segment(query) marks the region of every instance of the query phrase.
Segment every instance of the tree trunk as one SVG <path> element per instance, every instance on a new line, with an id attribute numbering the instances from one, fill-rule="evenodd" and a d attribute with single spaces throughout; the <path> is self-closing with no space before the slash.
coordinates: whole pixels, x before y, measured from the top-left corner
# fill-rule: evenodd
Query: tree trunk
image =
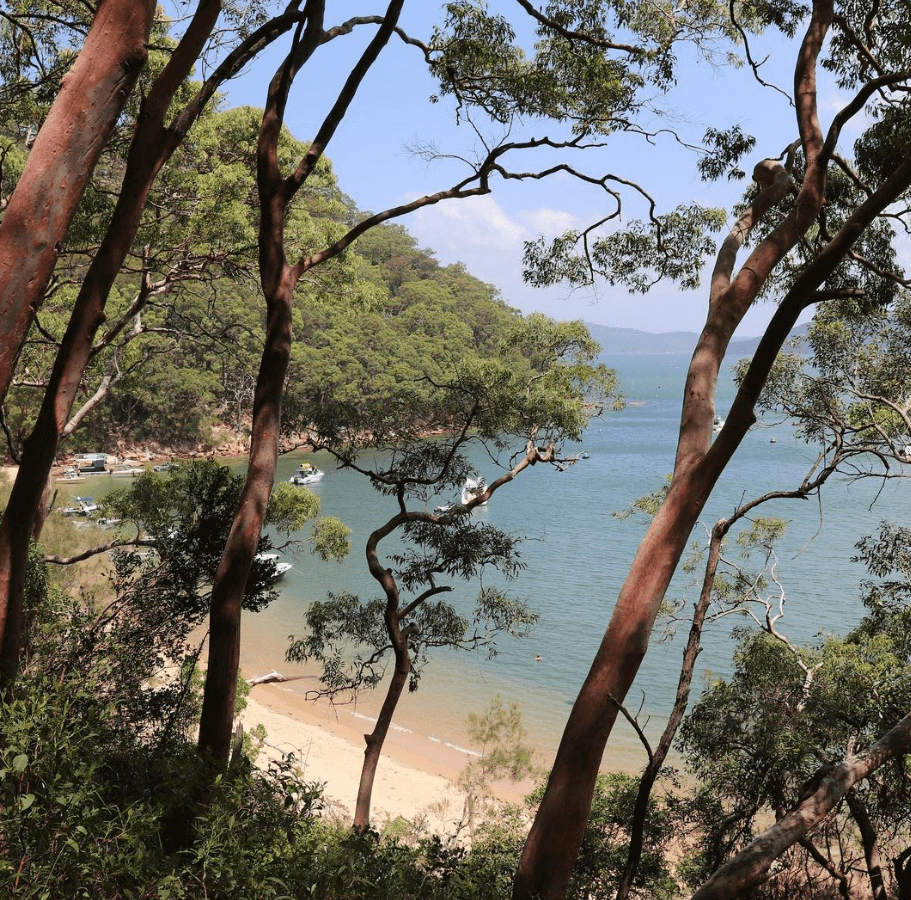
<path id="1" fill-rule="evenodd" d="M 258 376 L 254 403 L 249 463 L 242 495 L 213 584 L 210 605 L 210 642 L 198 742 L 199 754 L 210 757 L 221 768 L 227 767 L 231 747 L 237 679 L 240 658 L 241 611 L 246 582 L 258 544 L 274 480 L 278 454 L 282 394 L 290 356 L 291 338 L 291 299 L 295 280 L 287 273 L 277 292 L 267 298 L 268 314 L 266 340 Z"/>
<path id="2" fill-rule="evenodd" d="M 0 351 L 0 403 L 6 398 L 20 349 L 40 304 L 78 203 L 146 59 L 148 40 L 156 4 L 151 0 L 101 0 L 83 48 L 70 72 L 66 75 L 49 114 L 38 133 L 24 169 L 0 224 Z"/>
<path id="3" fill-rule="evenodd" d="M 723 540 L 735 519 L 718 521 L 712 531 L 701 592 L 697 602 L 685 650 L 673 709 L 657 746 L 641 776 L 632 820 L 630 824 L 630 847 L 625 865 L 619 884 L 615 900 L 628 900 L 631 893 L 641 857 L 648 804 L 654 784 L 666 759 L 687 707 L 694 669 L 700 649 L 700 642 L 704 621 L 709 607 Z"/>
<path id="4" fill-rule="evenodd" d="M 353 824 L 355 828 L 368 828 L 370 823 L 370 810 L 375 776 L 384 743 L 398 702 L 402 694 L 411 670 L 411 661 L 406 639 L 396 627 L 397 639 L 394 649 L 395 655 L 395 670 L 373 732 L 365 737 L 366 745 L 357 796 L 355 814 Z"/>
<path id="5" fill-rule="evenodd" d="M 260 536 L 277 464 L 282 394 L 290 356 L 292 299 L 295 286 L 305 271 L 327 257 L 314 256 L 289 265 L 284 248 L 284 222 L 288 205 L 316 165 L 348 109 L 365 74 L 388 41 L 397 22 L 404 0 L 391 1 L 381 26 L 357 63 L 306 155 L 293 174 L 284 178 L 279 165 L 278 148 L 286 102 L 295 76 L 319 46 L 323 36 L 324 0 L 308 0 L 305 9 L 306 23 L 296 35 L 290 52 L 270 82 L 257 149 L 257 179 L 261 214 L 258 245 L 260 277 L 268 312 L 266 340 L 254 397 L 250 460 L 242 496 L 213 585 L 210 610 L 210 647 L 197 749 L 223 768 L 228 762 L 240 652 L 241 606 L 245 585 Z"/>
<path id="6" fill-rule="evenodd" d="M 763 881 L 772 862 L 819 823 L 844 799 L 851 788 L 887 762 L 911 751 L 911 713 L 882 738 L 866 750 L 846 759 L 825 776 L 816 792 L 755 840 L 721 868 L 692 896 L 692 900 L 733 900 L 744 891 Z"/>
<path id="7" fill-rule="evenodd" d="M 783 167 L 768 159 L 757 166 L 753 177 L 763 188 L 721 245 L 712 276 L 707 319 L 688 370 L 673 479 L 666 498 L 640 546 L 621 591 L 600 648 L 570 714 L 547 785 L 516 872 L 513 895 L 516 900 L 563 900 L 587 825 L 595 783 L 605 746 L 622 703 L 645 654 L 657 613 L 691 531 L 719 477 L 755 418 L 752 408 L 782 343 L 808 300 L 808 294 L 786 294 L 767 332 L 720 435 L 711 442 L 717 375 L 732 334 L 772 271 L 816 218 L 823 202 L 826 177 L 822 135 L 816 109 L 815 63 L 833 15 L 831 0 L 817 0 L 795 71 L 796 112 L 806 163 L 804 179 L 793 211 L 757 245 L 736 277 L 731 278 L 737 253 L 755 224 L 790 190 L 790 179 Z"/>
<path id="8" fill-rule="evenodd" d="M 859 830 L 863 846 L 873 900 L 889 900 L 888 895 L 885 888 L 881 858 L 876 833 L 864 803 L 855 790 L 851 789 L 846 796 L 846 802 Z"/>
<path id="9" fill-rule="evenodd" d="M 222 9 L 219 0 L 203 0 L 191 25 L 142 104 L 129 152 L 123 183 L 109 227 L 83 281 L 53 367 L 36 423 L 24 444 L 21 463 L 0 529 L 0 676 L 9 686 L 17 671 L 22 642 L 24 574 L 29 538 L 40 534 L 42 498 L 60 439 L 76 398 L 97 330 L 103 322 L 107 298 L 136 234 L 146 202 L 158 172 L 182 140 L 192 119 L 181 128 L 164 129 L 164 122 L 169 103 L 191 70 Z"/>

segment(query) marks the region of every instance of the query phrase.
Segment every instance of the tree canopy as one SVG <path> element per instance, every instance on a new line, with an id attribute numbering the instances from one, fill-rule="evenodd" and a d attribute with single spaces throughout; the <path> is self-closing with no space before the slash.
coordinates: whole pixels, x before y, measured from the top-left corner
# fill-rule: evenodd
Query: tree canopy
<path id="1" fill-rule="evenodd" d="M 88 413 L 142 439 L 155 429 L 189 442 L 207 440 L 213 416 L 250 433 L 250 461 L 235 501 L 215 502 L 222 547 L 206 542 L 207 581 L 186 580 L 182 603 L 209 614 L 211 640 L 196 751 L 211 768 L 183 768 L 170 818 L 195 810 L 180 852 L 197 853 L 201 828 L 221 826 L 222 790 L 256 790 L 230 771 L 242 616 L 272 498 L 281 440 L 321 442 L 352 467 L 365 444 L 387 455 L 369 477 L 397 511 L 369 540 L 368 563 L 383 592 L 399 674 L 408 675 L 411 625 L 458 637 L 460 624 L 433 602 L 438 619 L 418 622 L 419 606 L 443 591 L 437 579 L 465 575 L 490 560 L 514 567 L 512 548 L 492 531 L 471 527 L 460 512 L 411 510 L 434 487 L 456 488 L 468 473 L 454 441 L 483 440 L 504 459 L 503 473 L 464 507 L 478 504 L 528 466 L 557 459 L 561 439 L 578 436 L 589 410 L 614 392 L 608 372 L 591 367 L 592 346 L 579 328 L 533 318 L 511 333 L 517 317 L 488 286 L 421 253 L 393 220 L 437 203 L 487 195 L 501 180 L 531 183 L 556 175 L 592 187 L 601 205 L 591 225 L 528 242 L 527 279 L 533 283 L 607 284 L 642 293 L 664 280 L 693 289 L 708 270 L 706 319 L 689 367 L 673 468 L 574 706 L 519 861 L 513 889 L 516 900 L 559 900 L 579 887 L 571 872 L 586 838 L 603 754 L 692 531 L 715 485 L 763 406 L 800 418 L 803 433 L 821 444 L 821 470 L 890 474 L 908 463 L 911 434 L 904 384 L 907 279 L 899 246 L 907 227 L 909 26 L 904 0 L 865 5 L 843 0 L 672 3 L 566 0 L 501 7 L 465 0 L 449 3 L 426 38 L 408 33 L 403 0 L 337 23 L 324 0 L 293 0 L 280 11 L 202 0 L 169 22 L 148 3 L 102 0 L 95 6 L 41 0 L 8 4 L 0 14 L 0 393 L 9 454 L 21 462 L 0 527 L 0 667 L 9 722 L 2 771 L 9 834 L 25 835 L 17 865 L 65 851 L 24 818 L 39 798 L 44 817 L 59 784 L 32 721 L 41 705 L 93 741 L 122 723 L 87 696 L 47 677 L 16 685 L 37 619 L 72 619 L 92 635 L 112 634 L 46 589 L 30 542 L 42 535 L 49 472 L 58 449 Z M 847 891 L 838 860 L 814 853 L 809 830 L 831 814 L 833 842 L 842 839 L 843 800 L 856 826 L 876 900 L 888 889 L 873 876 L 887 801 L 868 776 L 891 779 L 891 764 L 911 747 L 903 680 L 904 595 L 889 566 L 903 559 L 904 532 L 887 530 L 859 551 L 887 581 L 871 590 L 871 617 L 848 637 L 796 655 L 763 637 L 745 636 L 733 680 L 712 687 L 694 716 L 724 714 L 724 735 L 781 764 L 753 775 L 741 756 L 690 729 L 684 739 L 713 753 L 701 774 L 716 788 L 694 874 L 700 900 L 757 889 L 775 860 L 798 845 Z M 395 41 L 439 82 L 433 98 L 468 126 L 472 149 L 423 147 L 423 159 L 458 161 L 463 168 L 440 188 L 376 212 L 361 212 L 336 186 L 328 158 L 367 76 Z M 694 196 L 665 201 L 613 165 L 616 137 L 654 141 L 687 116 L 665 115 L 654 100 L 674 88 L 684 51 L 720 65 L 738 60 L 764 90 L 775 90 L 754 50 L 767 32 L 793 74 L 787 137 L 748 134 L 739 124 L 712 121 L 701 140 L 675 129 L 701 178 L 732 181 L 724 212 Z M 718 371 L 738 323 L 759 299 L 776 307 L 720 433 L 712 432 Z M 326 46 L 356 46 L 326 108 L 297 140 L 283 126 Z M 259 111 L 219 109 L 219 91 L 260 53 L 284 38 Z M 798 317 L 813 306 L 813 367 L 779 352 Z M 142 747 L 151 719 L 141 712 L 123 742 L 101 740 L 107 763 Z M 401 526 L 413 545 L 384 566 L 379 542 Z M 66 777 L 95 791 L 90 758 L 78 747 Z M 151 598 L 163 583 L 140 556 L 131 575 Z M 843 705 L 838 719 L 834 697 L 873 684 L 880 698 Z M 257 810 L 287 830 L 271 785 Z M 193 555 L 157 536 L 178 570 Z M 775 824 L 751 841 L 759 810 L 772 810 Z M 146 669 L 133 658 L 133 697 L 143 696 Z M 160 525 L 180 503 L 169 497 L 157 504 Z M 296 808 L 308 791 L 292 788 L 283 801 Z M 666 890 L 663 866 L 653 865 L 653 885 Z M 737 812 L 733 835 L 715 820 Z M 431 429 L 445 436 L 435 444 L 416 440 Z M 383 640 L 373 621 L 362 628 L 374 642 Z M 367 853 L 363 833 L 347 846 Z M 400 607 L 400 587 L 418 594 Z M 833 85 L 834 113 L 821 100 Z"/>

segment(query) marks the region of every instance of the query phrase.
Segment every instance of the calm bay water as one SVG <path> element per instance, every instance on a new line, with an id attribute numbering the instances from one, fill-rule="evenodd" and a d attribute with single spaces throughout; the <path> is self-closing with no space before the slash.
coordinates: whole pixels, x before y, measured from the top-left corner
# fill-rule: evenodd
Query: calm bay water
<path id="1" fill-rule="evenodd" d="M 617 520 L 611 514 L 659 487 L 672 468 L 687 355 L 617 357 L 607 362 L 618 370 L 629 407 L 590 424 L 582 445 L 591 455 L 565 472 L 537 466 L 500 491 L 481 514 L 494 524 L 524 535 L 523 557 L 527 567 L 509 589 L 529 601 L 541 618 L 531 637 L 521 640 L 502 639 L 495 659 L 481 652 L 437 651 L 417 692 L 403 698 L 397 718 L 399 726 L 464 745 L 467 712 L 482 710 L 494 695 L 520 702 L 532 740 L 548 755 L 554 751 L 571 705 L 601 639 L 618 592 L 646 524 L 642 519 Z M 830 484 L 822 501 L 779 501 L 765 505 L 761 514 L 780 516 L 790 523 L 780 554 L 779 573 L 787 592 L 786 615 L 781 626 L 795 640 L 809 640 L 821 632 L 846 632 L 863 613 L 857 590 L 863 567 L 850 561 L 856 539 L 873 531 L 880 520 L 901 518 L 911 487 L 901 481 L 882 486 L 872 481 L 852 483 Z M 332 590 L 373 596 L 378 592 L 367 572 L 362 550 L 368 533 L 393 514 L 391 502 L 375 493 L 361 475 L 335 470 L 330 459 L 317 454 L 315 461 L 328 472 L 317 488 L 325 513 L 341 517 L 353 530 L 353 551 L 345 564 L 325 564 L 303 554 L 286 577 L 280 600 L 265 612 L 244 622 L 244 658 L 258 671 L 291 669 L 282 659 L 289 634 L 300 633 L 306 604 Z M 813 450 L 797 440 L 790 424 L 754 427 L 720 482 L 701 519 L 708 526 L 742 501 L 771 490 L 797 487 L 815 458 Z M 683 624 L 675 641 L 653 642 L 627 703 L 633 710 L 642 703 L 641 721 L 650 717 L 648 732 L 659 732 L 674 694 L 687 625 Z M 745 620 L 732 617 L 707 630 L 699 663 L 701 672 L 730 672 L 732 650 L 731 627 Z M 448 596 L 462 611 L 470 611 L 478 587 L 459 587 Z M 718 412 L 724 415 L 734 394 L 727 367 L 719 387 Z M 638 741 L 625 725 L 612 743 L 627 757 Z M 499 473 L 480 452 L 474 462 L 489 481 Z M 379 706 L 380 694 L 360 700 L 358 709 L 368 716 Z M 279 476 L 287 478 L 297 466 L 297 456 L 280 461 Z M 684 597 L 687 578 L 678 576 L 668 597 Z M 690 605 L 696 589 L 688 588 Z M 698 528 L 692 539 L 704 539 Z"/>
<path id="2" fill-rule="evenodd" d="M 396 720 L 399 727 L 466 747 L 466 716 L 481 711 L 494 695 L 520 702 L 529 736 L 548 760 L 556 748 L 568 712 L 600 641 L 620 587 L 646 525 L 642 519 L 619 520 L 611 515 L 658 487 L 672 468 L 687 355 L 619 356 L 606 361 L 618 371 L 629 407 L 590 424 L 582 445 L 591 455 L 565 472 L 537 466 L 500 491 L 478 515 L 527 539 L 521 552 L 527 567 L 509 589 L 529 602 L 540 618 L 532 636 L 523 640 L 500 639 L 498 656 L 488 660 L 486 652 L 436 651 L 417 692 L 403 697 Z M 911 486 L 900 480 L 883 486 L 872 481 L 829 484 L 821 501 L 778 501 L 762 507 L 761 514 L 781 516 L 790 524 L 780 552 L 779 575 L 787 592 L 786 615 L 780 626 L 795 640 L 809 640 L 820 633 L 849 631 L 863 613 L 856 587 L 865 572 L 850 560 L 855 542 L 885 519 L 902 520 Z M 344 563 L 324 563 L 302 552 L 283 581 L 281 596 L 267 611 L 245 617 L 241 653 L 247 673 L 296 670 L 283 659 L 290 635 L 301 633 L 306 606 L 331 591 L 374 597 L 378 591 L 367 571 L 363 550 L 367 535 L 394 512 L 394 503 L 374 492 L 364 477 L 336 469 L 328 455 L 306 456 L 328 472 L 315 488 L 325 514 L 338 516 L 352 529 L 353 549 Z M 791 489 L 799 484 L 816 456 L 812 449 L 797 441 L 790 424 L 761 425 L 751 430 L 716 489 L 701 519 L 708 526 L 746 500 L 772 489 Z M 662 643 L 654 640 L 627 701 L 652 734 L 659 733 L 673 698 L 687 626 L 684 622 L 675 640 Z M 700 672 L 727 673 L 731 666 L 731 627 L 745 621 L 731 616 L 707 630 L 699 660 Z M 628 768 L 635 763 L 638 741 L 624 722 L 615 733 L 604 764 Z M 447 598 L 466 614 L 472 609 L 478 586 L 458 586 Z M 734 392 L 726 367 L 719 388 L 718 413 L 725 416 Z M 358 700 L 357 713 L 371 717 L 382 700 L 382 689 Z M 697 589 L 687 586 L 688 576 L 677 576 L 668 599 L 686 596 L 691 606 Z M 499 472 L 481 451 L 473 462 L 490 482 Z M 278 477 L 286 479 L 295 471 L 301 455 L 280 459 Z M 297 681 L 286 687 L 303 693 L 313 682 Z M 692 537 L 704 542 L 705 531 L 697 529 Z"/>

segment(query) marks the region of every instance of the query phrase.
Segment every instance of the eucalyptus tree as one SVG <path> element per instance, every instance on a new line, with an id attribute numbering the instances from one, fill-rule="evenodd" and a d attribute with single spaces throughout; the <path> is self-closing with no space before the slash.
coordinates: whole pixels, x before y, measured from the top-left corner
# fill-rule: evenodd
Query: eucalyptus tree
<path id="1" fill-rule="evenodd" d="M 301 414 L 318 425 L 318 440 L 346 466 L 364 474 L 380 494 L 395 500 L 395 514 L 371 531 L 365 547 L 368 568 L 383 594 L 367 602 L 349 594 L 331 595 L 327 601 L 312 604 L 306 615 L 307 633 L 292 644 L 287 656 L 295 661 L 318 660 L 323 668 L 321 694 L 335 695 L 377 686 L 385 676 L 388 655 L 393 669 L 373 732 L 368 734 L 354 820 L 355 827 L 368 827 L 373 782 L 386 735 L 405 686 L 416 690 L 431 648 L 486 649 L 493 655 L 497 634 L 524 635 L 538 616 L 501 589 L 482 584 L 472 613 L 439 597 L 453 590 L 451 580 L 475 581 L 494 569 L 510 580 L 520 571 L 519 538 L 472 516 L 472 512 L 529 468 L 539 464 L 568 465 L 560 447 L 567 440 L 578 440 L 589 417 L 619 402 L 615 374 L 594 360 L 599 350 L 582 323 L 555 323 L 537 314 L 515 324 L 496 359 L 464 360 L 441 379 L 423 386 L 406 380 L 379 401 L 367 395 L 357 402 L 325 404 Z M 460 491 L 472 471 L 466 451 L 480 443 L 494 459 L 501 458 L 504 471 L 475 496 L 428 511 L 434 497 Z M 404 546 L 382 554 L 382 541 L 397 535 Z M 369 447 L 370 468 L 360 460 Z M 424 434 L 442 432 L 429 441 Z"/>
<path id="2" fill-rule="evenodd" d="M 644 88 L 670 82 L 673 42 L 719 26 L 715 7 L 681 11 L 672 21 L 646 14 L 644 9 L 614 11 L 612 4 L 594 0 L 555 4 L 545 16 L 530 3 L 520 4 L 533 23 L 537 39 L 533 56 L 527 56 L 506 16 L 491 14 L 483 3 L 458 2 L 448 5 L 446 20 L 427 43 L 417 40 L 398 26 L 405 0 L 392 0 L 381 15 L 360 18 L 336 29 L 325 25 L 326 4 L 312 0 L 305 5 L 291 48 L 269 85 L 258 146 L 258 187 L 261 209 L 259 240 L 260 276 L 267 307 L 266 341 L 255 394 L 248 480 L 213 593 L 212 643 L 200 732 L 199 750 L 224 763 L 229 747 L 239 653 L 240 591 L 251 561 L 276 466 L 282 394 L 290 356 L 293 291 L 304 274 L 342 252 L 372 227 L 441 201 L 487 195 L 495 178 L 529 180 L 577 170 L 565 163 L 512 170 L 507 161 L 538 150 L 574 152 L 601 146 L 608 136 L 619 131 L 642 131 L 633 121 L 645 103 Z M 405 41 L 440 82 L 440 96 L 454 97 L 458 112 L 483 139 L 480 156 L 457 182 L 441 190 L 368 216 L 318 251 L 286 245 L 285 211 L 321 159 L 373 64 L 393 38 Z M 308 150 L 293 170 L 282 167 L 274 150 L 295 80 L 325 44 L 356 24 L 377 28 L 341 87 L 327 114 L 317 126 Z M 511 134 L 526 118 L 553 123 L 559 135 Z M 607 31 L 602 16 L 632 30 L 637 44 L 617 42 Z M 483 140 L 485 122 L 507 134 L 495 141 Z M 593 180 L 607 191 L 611 176 Z M 438 157 L 438 151 L 427 150 L 428 159 Z"/>
<path id="3" fill-rule="evenodd" d="M 121 187 L 102 238 L 81 281 L 32 433 L 23 446 L 23 456 L 0 532 L 0 671 L 9 686 L 15 676 L 22 639 L 23 577 L 28 541 L 35 529 L 50 468 L 92 351 L 95 333 L 104 321 L 107 299 L 135 239 L 152 188 L 160 172 L 225 80 L 236 74 L 264 45 L 291 28 L 297 20 L 293 3 L 285 13 L 251 30 L 245 22 L 233 30 L 240 35 L 237 44 L 189 99 L 184 94 L 184 85 L 197 60 L 210 46 L 221 11 L 221 3 L 202 0 L 177 44 L 168 47 L 167 60 L 154 78 L 137 111 L 136 122 L 126 152 Z M 122 8 L 105 24 L 116 31 L 135 21 L 135 10 Z M 27 165 L 13 194 L 36 202 Z M 12 361 L 19 355 L 24 335 L 11 330 Z M 63 131 L 74 131 L 74 114 L 62 107 Z M 144 278 L 135 312 L 148 298 L 151 278 Z M 55 128 L 44 122 L 40 133 L 52 134 Z M 0 372 L 4 396 L 9 382 Z M 81 58 L 90 66 L 91 54 L 83 53 Z M 182 107 L 172 116 L 171 103 Z M 3 223 L 11 222 L 8 207 Z M 39 287 L 43 291 L 51 271 Z M 31 319 L 29 314 L 22 322 L 23 328 Z M 98 57 L 106 60 L 107 47 Z"/>
<path id="4" fill-rule="evenodd" d="M 764 417 L 785 417 L 817 456 L 799 485 L 768 484 L 769 491 L 744 503 L 709 528 L 704 570 L 692 616 L 674 706 L 658 743 L 652 748 L 640 731 L 649 758 L 640 781 L 628 864 L 618 888 L 618 900 L 629 896 L 635 876 L 648 799 L 669 753 L 686 712 L 703 629 L 710 621 L 735 612 L 750 612 L 759 630 L 793 654 L 792 665 L 812 680 L 809 668 L 800 660 L 800 653 L 777 628 L 783 612 L 784 589 L 773 606 L 758 596 L 768 583 L 767 575 L 747 575 L 725 554 L 725 542 L 736 524 L 748 518 L 753 523 L 735 537 L 741 553 L 763 547 L 768 557 L 785 523 L 754 516 L 770 501 L 816 498 L 821 506 L 825 506 L 825 487 L 831 480 L 873 478 L 880 480 L 908 477 L 907 466 L 911 459 L 908 413 L 911 395 L 905 374 L 911 363 L 908 352 L 911 323 L 907 296 L 903 292 L 889 309 L 863 309 L 855 297 L 834 300 L 818 311 L 805 336 L 794 340 L 777 358 L 757 405 Z M 885 529 L 878 546 L 884 559 L 898 560 L 896 567 L 901 568 L 900 540 L 893 534 L 887 550 Z M 635 504 L 653 515 L 663 496 L 663 490 Z M 872 568 L 871 540 L 863 541 L 864 558 Z M 746 372 L 750 360 L 741 360 L 734 375 L 739 379 Z M 843 748 L 859 749 L 860 737 L 854 734 Z M 766 608 L 759 614 L 751 612 L 758 600 Z M 854 681 L 857 703 L 863 693 Z M 717 851 L 713 857 L 717 866 L 722 861 Z M 813 847 L 807 851 L 819 859 L 820 855 Z M 800 843 L 807 849 L 810 840 L 804 837 Z M 835 872 L 830 859 L 826 869 Z M 707 864 L 703 876 L 713 871 Z M 833 742 L 830 755 L 839 749 Z"/>
<path id="5" fill-rule="evenodd" d="M 6 201 L 0 226 L 0 328 L 6 336 L 0 354 L 0 402 L 5 397 L 19 351 L 54 269 L 59 251 L 91 174 L 114 128 L 145 61 L 155 6 L 150 0 L 138 5 L 127 0 L 104 0 L 99 5 L 85 39 L 84 51 L 61 80 L 59 91 L 35 138 L 19 179 L 19 189 Z M 28 17 L 4 17 L 6 37 L 19 42 L 20 52 L 12 57 L 39 60 L 38 44 L 28 28 Z M 54 15 L 49 11 L 38 20 Z"/>
<path id="6" fill-rule="evenodd" d="M 733 22 L 747 39 L 747 26 L 777 27 L 789 39 L 801 25 L 806 29 L 794 52 L 794 142 L 754 166 L 754 185 L 718 250 L 710 279 L 708 313 L 688 370 L 674 470 L 667 493 L 633 561 L 597 655 L 570 714 L 545 793 L 523 852 L 515 883 L 516 898 L 563 898 L 580 844 L 597 771 L 619 709 L 646 652 L 651 630 L 689 535 L 717 479 L 755 420 L 754 408 L 780 348 L 801 312 L 813 305 L 854 296 L 874 307 L 892 303 L 905 279 L 893 250 L 894 230 L 904 227 L 903 201 L 911 181 L 904 124 L 910 63 L 901 4 L 882 3 L 873 17 L 855 5 L 816 0 L 806 8 L 783 4 L 747 8 L 731 4 Z M 528 261 L 535 265 L 538 281 L 603 277 L 639 290 L 665 275 L 689 284 L 699 269 L 681 267 L 679 254 L 685 247 L 704 246 L 700 232 L 681 227 L 681 216 L 651 214 L 649 221 L 600 235 L 595 230 L 565 235 L 548 248 L 542 242 L 529 247 Z M 752 303 L 764 294 L 777 308 L 743 379 L 721 433 L 712 441 L 716 378 L 730 338 Z M 710 177 L 727 172 L 755 143 L 730 131 L 709 135 L 718 152 L 708 157 L 702 171 Z M 823 128 L 818 107 L 818 69 L 829 69 L 849 99 Z M 864 115 L 853 163 L 838 149 L 844 127 Z M 757 878 L 774 856 L 766 853 L 752 868 L 739 869 L 744 885 Z M 850 778 L 863 777 L 873 763 L 870 755 L 850 768 Z M 730 896 L 732 880 L 719 881 L 716 896 Z M 743 247 L 750 250 L 738 271 L 734 266 Z M 893 748 L 904 732 L 882 738 Z M 718 223 L 706 214 L 704 224 Z"/>
<path id="7" fill-rule="evenodd" d="M 741 634 L 733 676 L 712 681 L 682 727 L 680 745 L 699 783 L 695 806 L 701 832 L 688 879 L 695 885 L 712 875 L 705 892 L 730 890 L 729 872 L 716 872 L 727 856 L 756 840 L 763 812 L 783 823 L 788 812 L 810 799 L 841 768 L 874 749 L 886 731 L 899 725 L 911 707 L 908 645 L 908 530 L 884 523 L 877 534 L 863 539 L 857 546 L 871 576 L 860 588 L 867 615 L 844 637 L 828 636 L 809 646 L 796 646 L 773 632 L 752 631 Z M 801 835 L 773 876 L 774 882 L 797 892 L 818 865 L 818 881 L 834 881 L 843 897 L 866 892 L 878 899 L 893 896 L 884 854 L 897 858 L 907 846 L 911 827 L 907 812 L 907 786 L 900 752 L 883 758 L 875 777 L 854 785 L 842 778 L 839 792 L 844 800 L 811 834 Z M 899 896 L 909 887 L 903 866 L 895 865 Z M 865 863 L 852 860 L 860 846 Z M 857 871 L 869 885 L 857 884 Z"/>
<path id="8" fill-rule="evenodd" d="M 267 306 L 266 346 L 254 401 L 254 431 L 249 482 L 213 593 L 213 644 L 199 746 L 224 761 L 230 735 L 239 630 L 239 596 L 253 555 L 275 467 L 280 398 L 288 357 L 290 296 L 306 272 L 336 256 L 373 226 L 432 203 L 488 193 L 496 177 L 532 180 L 559 173 L 583 175 L 567 163 L 550 164 L 554 154 L 600 147 L 617 131 L 643 132 L 636 119 L 653 91 L 671 83 L 675 41 L 701 39 L 726 23 L 712 4 L 679 10 L 671 17 L 652 16 L 650 4 L 616 10 L 603 0 L 551 4 L 545 13 L 523 1 L 518 17 L 534 27 L 538 43 L 532 56 L 525 52 L 508 18 L 490 13 L 482 3 L 458 2 L 447 7 L 446 21 L 423 43 L 398 27 L 405 0 L 334 25 L 325 24 L 326 4 L 317 0 L 292 0 L 278 16 L 238 20 L 234 6 L 223 11 L 227 31 L 217 27 L 223 12 L 218 0 L 200 0 L 175 46 L 167 48 L 167 62 L 142 98 L 126 156 L 122 186 L 105 235 L 80 286 L 33 435 L 27 440 L 13 498 L 17 515 L 6 516 L 0 536 L 0 619 L 3 623 L 3 673 L 8 680 L 14 676 L 21 625 L 21 585 L 27 535 L 32 532 L 53 453 L 67 420 L 114 282 L 135 239 L 151 187 L 219 87 L 273 40 L 290 33 L 292 47 L 268 89 L 257 154 L 258 187 L 261 212 L 259 245 L 260 275 Z M 289 205 L 314 172 L 368 71 L 394 35 L 440 80 L 439 96 L 453 99 L 458 114 L 481 139 L 482 155 L 459 181 L 442 190 L 367 217 L 320 247 L 285 245 L 285 218 Z M 295 79 L 328 42 L 376 31 L 339 89 L 338 95 L 297 166 L 285 166 L 277 151 L 284 111 Z M 180 94 L 196 60 L 223 53 L 193 96 L 185 100 Z M 547 151 L 548 161 L 539 169 L 528 169 L 526 151 Z M 14 193 L 21 198 L 35 197 L 25 174 Z M 613 175 L 587 179 L 613 195 Z M 24 334 L 13 334 L 11 361 L 19 354 Z M 485 124 L 501 134 L 494 142 L 483 138 Z M 622 29 L 632 42 L 616 39 L 610 29 Z M 506 156 L 522 159 L 519 167 L 509 170 Z M 556 133 L 534 134 L 547 121 Z M 236 43 L 225 46 L 225 33 Z"/>

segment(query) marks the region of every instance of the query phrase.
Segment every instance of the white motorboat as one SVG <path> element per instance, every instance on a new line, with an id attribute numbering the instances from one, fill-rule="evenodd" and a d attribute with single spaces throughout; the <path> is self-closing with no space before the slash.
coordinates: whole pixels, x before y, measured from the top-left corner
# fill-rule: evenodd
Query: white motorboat
<path id="1" fill-rule="evenodd" d="M 720 431 L 723 427 L 725 423 L 724 419 L 717 415 L 714 418 L 712 428 L 713 432 L 716 433 Z"/>
<path id="2" fill-rule="evenodd" d="M 463 505 L 467 505 L 487 490 L 487 486 L 483 477 L 473 478 L 470 477 L 466 479 L 461 492 L 461 500 Z M 488 501 L 484 500 L 480 505 L 486 505 Z"/>
<path id="3" fill-rule="evenodd" d="M 98 510 L 98 506 L 93 497 L 76 497 L 73 505 L 64 508 L 60 511 L 66 516 L 90 516 Z"/>
<path id="4" fill-rule="evenodd" d="M 111 477 L 118 478 L 133 478 L 144 473 L 145 469 L 125 462 L 115 465 L 110 471 Z"/>
<path id="5" fill-rule="evenodd" d="M 325 473 L 321 470 L 309 463 L 301 463 L 297 473 L 290 478 L 289 482 L 296 485 L 307 485 L 317 483 L 323 478 Z"/>
<path id="6" fill-rule="evenodd" d="M 258 562 L 272 562 L 274 566 L 273 582 L 280 579 L 294 566 L 290 563 L 280 561 L 278 553 L 258 553 L 255 558 Z"/>

